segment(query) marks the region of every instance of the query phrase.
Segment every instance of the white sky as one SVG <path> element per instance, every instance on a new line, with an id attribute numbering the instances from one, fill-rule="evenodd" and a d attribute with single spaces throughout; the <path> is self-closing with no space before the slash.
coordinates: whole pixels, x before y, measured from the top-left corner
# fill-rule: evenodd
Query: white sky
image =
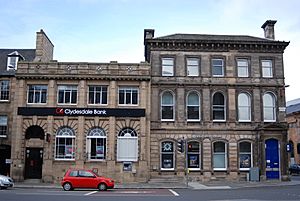
<path id="1" fill-rule="evenodd" d="M 299 87 L 298 75 L 300 66 L 297 61 L 300 51 L 300 0 L 287 0 L 283 1 L 275 0 L 174 0 L 14 0 L 0 0 L 0 48 L 35 48 L 36 31 L 43 29 L 54 45 L 54 59 L 61 61 L 107 62 L 111 61 L 126 62 L 137 62 L 144 61 L 143 30 L 147 28 L 155 29 L 155 37 L 178 33 L 219 34 L 246 35 L 264 37 L 261 25 L 268 19 L 277 20 L 275 27 L 275 39 L 282 41 L 291 41 L 284 54 L 284 59 L 286 84 L 291 86 L 286 89 L 286 100 L 300 98 Z"/>

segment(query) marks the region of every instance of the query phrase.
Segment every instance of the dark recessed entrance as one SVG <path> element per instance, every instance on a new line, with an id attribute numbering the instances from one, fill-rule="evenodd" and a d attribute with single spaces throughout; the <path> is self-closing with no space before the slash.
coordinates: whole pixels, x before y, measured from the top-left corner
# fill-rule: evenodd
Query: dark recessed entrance
<path id="1" fill-rule="evenodd" d="M 42 177 L 43 154 L 43 148 L 37 148 L 27 147 L 25 151 L 25 173 L 24 178 L 27 179 L 41 179 Z M 31 126 L 26 130 L 25 137 L 27 140 L 32 139 L 37 139 L 44 140 L 45 134 L 43 129 L 39 126 L 33 125 L 35 126 Z"/>

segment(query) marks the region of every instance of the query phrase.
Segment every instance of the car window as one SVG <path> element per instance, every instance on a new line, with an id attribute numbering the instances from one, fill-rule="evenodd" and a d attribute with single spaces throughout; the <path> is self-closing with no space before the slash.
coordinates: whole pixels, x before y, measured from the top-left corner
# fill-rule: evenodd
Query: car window
<path id="1" fill-rule="evenodd" d="M 79 176 L 82 177 L 94 177 L 94 176 L 91 172 L 85 171 L 79 171 Z"/>
<path id="2" fill-rule="evenodd" d="M 69 175 L 69 176 L 73 177 L 77 177 L 78 175 L 78 171 L 71 171 Z"/>

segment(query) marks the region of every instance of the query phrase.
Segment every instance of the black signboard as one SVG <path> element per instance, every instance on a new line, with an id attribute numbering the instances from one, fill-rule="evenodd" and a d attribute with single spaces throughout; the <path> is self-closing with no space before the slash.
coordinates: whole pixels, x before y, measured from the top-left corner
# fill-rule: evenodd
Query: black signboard
<path id="1" fill-rule="evenodd" d="M 129 108 L 120 108 L 116 109 L 112 108 L 78 108 L 56 107 L 42 107 L 44 108 L 38 107 L 19 107 L 18 110 L 18 115 L 29 116 L 91 116 L 108 117 L 112 116 L 117 117 L 144 117 L 145 115 L 145 109 Z"/>

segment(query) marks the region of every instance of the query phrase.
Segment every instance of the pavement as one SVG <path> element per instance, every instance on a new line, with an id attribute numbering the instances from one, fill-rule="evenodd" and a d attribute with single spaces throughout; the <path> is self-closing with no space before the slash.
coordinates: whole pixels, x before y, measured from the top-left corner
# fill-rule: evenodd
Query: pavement
<path id="1" fill-rule="evenodd" d="M 185 183 L 176 182 L 172 183 L 134 183 L 121 183 L 123 184 L 117 183 L 115 186 L 116 189 L 165 189 L 163 188 L 170 189 L 182 189 L 186 188 L 198 190 L 214 189 L 232 189 L 243 188 L 256 187 L 279 186 L 300 185 L 300 179 L 294 180 L 293 179 L 290 181 L 256 181 L 258 182 L 252 181 L 222 181 L 200 182 L 189 182 L 188 185 Z M 46 183 L 30 182 L 27 181 L 23 182 L 15 182 L 15 188 L 58 188 L 63 189 L 57 182 L 56 184 L 50 183 Z"/>

